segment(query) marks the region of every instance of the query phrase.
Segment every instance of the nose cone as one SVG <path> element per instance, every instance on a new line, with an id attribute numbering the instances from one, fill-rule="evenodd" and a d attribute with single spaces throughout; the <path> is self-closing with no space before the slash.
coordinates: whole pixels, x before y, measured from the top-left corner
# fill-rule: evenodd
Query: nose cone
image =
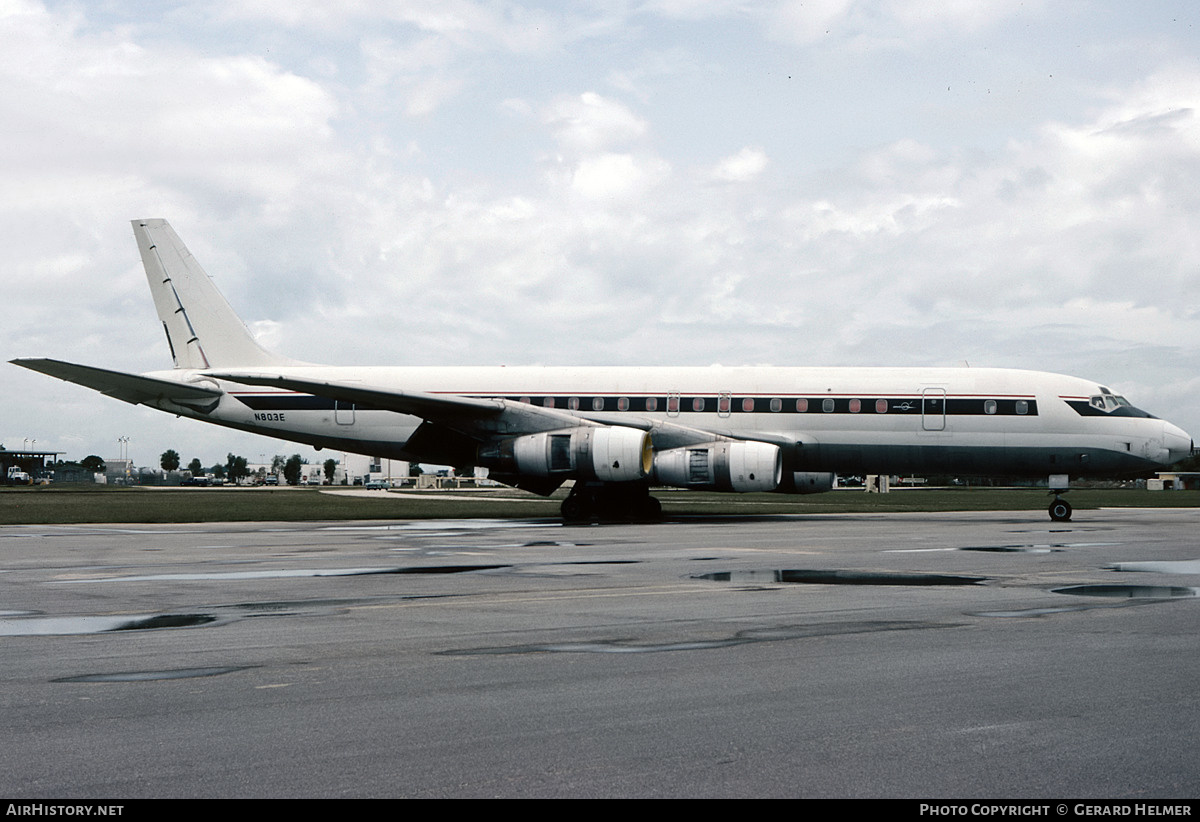
<path id="1" fill-rule="evenodd" d="M 1180 428 L 1168 422 L 1163 423 L 1163 443 L 1166 454 L 1165 464 L 1173 464 L 1191 455 L 1193 450 L 1193 442 L 1189 435 Z"/>

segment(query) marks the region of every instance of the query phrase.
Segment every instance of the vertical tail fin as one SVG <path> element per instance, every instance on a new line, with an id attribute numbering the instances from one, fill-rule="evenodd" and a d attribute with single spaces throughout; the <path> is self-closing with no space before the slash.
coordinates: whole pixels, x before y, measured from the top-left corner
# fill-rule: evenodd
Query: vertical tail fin
<path id="1" fill-rule="evenodd" d="M 214 367 L 276 365 L 295 362 L 267 351 L 258 345 L 246 327 L 168 223 L 162 219 L 143 219 L 131 221 L 158 315 L 166 333 L 175 367 L 183 369 L 206 369 Z"/>

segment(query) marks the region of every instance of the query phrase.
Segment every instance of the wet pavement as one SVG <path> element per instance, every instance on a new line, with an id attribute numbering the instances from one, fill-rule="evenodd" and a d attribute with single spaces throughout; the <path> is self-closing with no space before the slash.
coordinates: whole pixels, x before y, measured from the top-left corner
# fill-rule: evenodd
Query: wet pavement
<path id="1" fill-rule="evenodd" d="M 0 699 L 7 730 L 0 751 L 0 793 L 14 798 L 242 796 L 661 796 L 1194 797 L 1200 790 L 1194 759 L 1200 571 L 1200 512 L 1189 510 L 1081 510 L 1072 523 L 1049 523 L 1042 513 L 679 518 L 656 525 L 565 526 L 549 520 L 0 527 Z"/>

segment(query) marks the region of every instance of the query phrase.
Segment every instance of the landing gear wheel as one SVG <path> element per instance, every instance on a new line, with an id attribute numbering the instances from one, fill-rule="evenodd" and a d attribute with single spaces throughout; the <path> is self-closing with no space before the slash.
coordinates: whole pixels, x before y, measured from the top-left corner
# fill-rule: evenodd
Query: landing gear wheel
<path id="1" fill-rule="evenodd" d="M 561 504 L 560 509 L 564 522 L 574 524 L 596 522 L 656 522 L 661 520 L 662 508 L 658 500 L 650 496 L 646 486 L 624 486 L 617 484 L 604 485 L 596 484 L 589 486 L 577 485 Z"/>
<path id="2" fill-rule="evenodd" d="M 1067 501 L 1057 497 L 1049 506 L 1049 515 L 1052 521 L 1063 522 L 1070 521 L 1072 514 L 1072 506 Z"/>
<path id="3" fill-rule="evenodd" d="M 590 513 L 583 497 L 577 494 L 571 494 L 562 503 L 560 507 L 561 514 L 565 522 L 572 523 L 584 522 L 588 520 Z"/>
<path id="4" fill-rule="evenodd" d="M 646 496 L 642 501 L 642 508 L 641 515 L 644 520 L 650 522 L 657 522 L 661 520 L 662 516 L 662 507 L 659 500 L 650 496 Z"/>

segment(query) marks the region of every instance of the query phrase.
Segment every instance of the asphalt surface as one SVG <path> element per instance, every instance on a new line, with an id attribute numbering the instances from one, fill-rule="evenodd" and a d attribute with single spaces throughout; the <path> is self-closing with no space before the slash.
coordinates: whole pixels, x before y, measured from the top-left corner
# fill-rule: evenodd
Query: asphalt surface
<path id="1" fill-rule="evenodd" d="M 1200 510 L 1103 510 L 1077 512 L 1074 524 L 1051 524 L 1042 512 L 1021 513 L 684 518 L 653 525 L 566 526 L 542 520 L 112 526 L 12 526 L 0 528 L 0 677 L 0 795 L 12 798 L 257 797 L 641 797 L 1188 798 L 1200 795 L 1200 769 L 1196 767 Z"/>

